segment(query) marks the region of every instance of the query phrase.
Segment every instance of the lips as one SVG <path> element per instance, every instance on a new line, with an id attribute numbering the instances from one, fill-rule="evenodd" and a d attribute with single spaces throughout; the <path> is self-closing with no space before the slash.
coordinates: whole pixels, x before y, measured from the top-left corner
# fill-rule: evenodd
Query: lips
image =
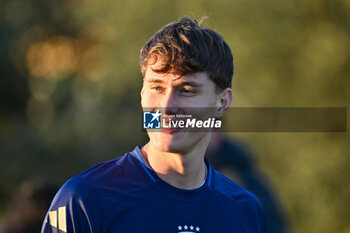
<path id="1" fill-rule="evenodd" d="M 178 127 L 178 125 L 176 123 L 178 119 L 176 117 L 172 116 L 168 116 L 164 117 L 164 115 L 161 120 L 162 120 L 162 124 L 161 131 L 163 133 L 170 134 L 174 134 L 179 132 L 184 128 Z M 175 126 L 174 124 L 175 121 Z"/>
<path id="2" fill-rule="evenodd" d="M 181 128 L 161 128 L 161 132 L 163 133 L 170 134 L 174 134 L 179 132 L 183 129 Z"/>

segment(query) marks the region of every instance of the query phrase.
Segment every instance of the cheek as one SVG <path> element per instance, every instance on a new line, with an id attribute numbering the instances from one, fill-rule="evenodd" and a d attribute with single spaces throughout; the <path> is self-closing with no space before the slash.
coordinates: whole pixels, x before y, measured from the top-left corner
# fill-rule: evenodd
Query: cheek
<path id="1" fill-rule="evenodd" d="M 146 90 L 141 93 L 141 106 L 144 107 L 156 107 L 159 100 L 156 97 L 156 96 L 149 93 Z"/>
<path id="2" fill-rule="evenodd" d="M 205 94 L 203 95 L 202 95 L 192 99 L 188 99 L 187 102 L 190 105 L 195 107 L 196 108 L 201 108 L 216 107 L 217 100 L 214 96 L 206 94 Z"/>
<path id="3" fill-rule="evenodd" d="M 151 103 L 153 102 L 149 100 L 149 98 L 144 96 L 144 97 L 141 98 L 141 106 L 145 108 L 146 107 L 147 108 L 152 107 Z"/>

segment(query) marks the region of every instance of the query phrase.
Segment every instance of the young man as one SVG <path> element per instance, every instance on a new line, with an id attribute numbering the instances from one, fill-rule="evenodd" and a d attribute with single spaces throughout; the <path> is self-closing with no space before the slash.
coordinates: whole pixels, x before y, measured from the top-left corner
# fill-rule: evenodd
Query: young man
<path id="1" fill-rule="evenodd" d="M 214 233 L 247 232 L 255 233 L 266 232 L 266 227 L 264 213 L 260 203 L 255 196 L 211 168 L 204 156 L 210 137 L 210 132 L 194 131 L 190 128 L 181 128 L 167 129 L 163 128 L 156 132 L 148 130 L 149 142 L 143 147 L 137 147 L 131 152 L 120 158 L 99 164 L 70 179 L 60 190 L 53 201 L 43 226 L 42 233 L 51 232 L 87 233 L 91 232 L 132 233 L 188 233 L 193 232 Z M 155 111 L 162 109 L 164 113 L 169 115 L 182 114 L 190 114 L 202 119 L 209 117 L 220 118 L 229 107 L 232 101 L 231 83 L 233 72 L 233 60 L 230 48 L 219 34 L 209 29 L 201 28 L 193 19 L 183 18 L 164 27 L 149 40 L 141 51 L 140 62 L 142 73 L 144 77 L 141 93 L 141 107 Z"/>

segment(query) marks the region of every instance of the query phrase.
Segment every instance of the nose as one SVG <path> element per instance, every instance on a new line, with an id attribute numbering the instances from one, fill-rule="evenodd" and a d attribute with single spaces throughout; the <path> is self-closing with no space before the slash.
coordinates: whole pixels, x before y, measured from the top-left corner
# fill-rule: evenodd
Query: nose
<path id="1" fill-rule="evenodd" d="M 178 111 L 178 101 L 175 90 L 171 88 L 172 89 L 169 89 L 163 97 L 162 102 L 162 107 L 165 109 L 163 110 L 165 114 L 170 115 L 176 114 Z"/>

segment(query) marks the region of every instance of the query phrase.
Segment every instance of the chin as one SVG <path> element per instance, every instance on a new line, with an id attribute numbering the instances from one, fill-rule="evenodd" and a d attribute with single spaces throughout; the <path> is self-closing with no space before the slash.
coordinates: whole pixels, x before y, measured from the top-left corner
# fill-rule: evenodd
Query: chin
<path id="1" fill-rule="evenodd" d="M 150 139 L 152 143 L 155 147 L 156 148 L 161 151 L 173 153 L 181 153 L 185 152 L 189 142 L 188 138 L 184 135 L 182 134 L 178 134 L 174 135 L 158 132 L 160 133 L 153 133 L 153 135 L 149 135 Z"/>
<path id="2" fill-rule="evenodd" d="M 194 149 L 198 144 L 202 144 L 201 141 L 206 138 L 207 133 L 199 132 L 195 132 L 181 131 L 183 132 L 171 133 L 159 132 L 149 133 L 149 137 L 151 142 L 156 149 L 160 151 L 172 153 L 178 153 L 185 154 Z"/>

